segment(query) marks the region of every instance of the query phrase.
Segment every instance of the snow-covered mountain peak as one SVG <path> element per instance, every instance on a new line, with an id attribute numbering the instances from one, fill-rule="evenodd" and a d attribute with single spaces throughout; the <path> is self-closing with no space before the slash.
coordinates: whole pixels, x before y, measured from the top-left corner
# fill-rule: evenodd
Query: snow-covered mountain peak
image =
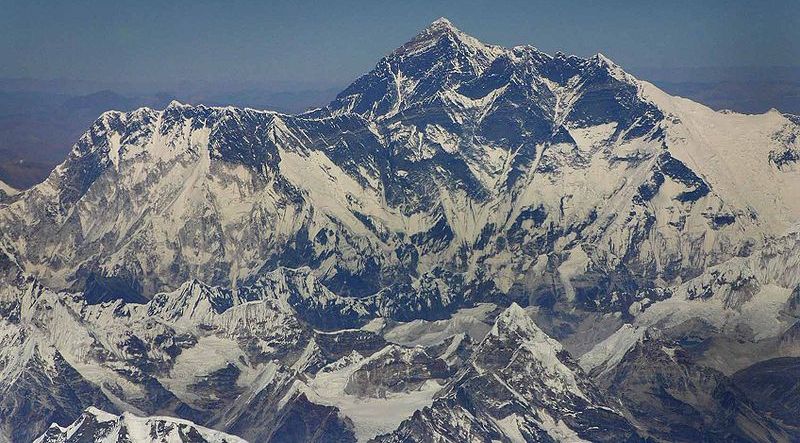
<path id="1" fill-rule="evenodd" d="M 127 412 L 120 415 L 114 415 L 93 407 L 88 407 L 77 420 L 68 426 L 62 427 L 54 423 L 43 435 L 36 439 L 33 443 L 102 442 L 156 443 L 163 442 L 186 443 L 247 443 L 244 439 L 200 426 L 190 421 L 169 417 L 140 417 Z"/>
<path id="2" fill-rule="evenodd" d="M 737 158 L 704 146 L 696 131 L 739 125 L 739 116 L 701 113 L 668 97 L 659 98 L 599 53 L 594 59 L 545 55 L 531 46 L 499 51 L 460 32 L 448 22 L 438 20 L 401 50 L 384 58 L 372 71 L 356 81 L 323 111 L 293 116 L 243 109 L 172 104 L 166 109 L 104 114 L 77 143 L 73 155 L 41 186 L 0 214 L 3 226 L 22 263 L 37 267 L 42 282 L 57 289 L 82 288 L 92 272 L 117 277 L 147 296 L 172 290 L 193 276 L 217 286 L 233 286 L 237 280 L 284 266 L 292 268 L 307 266 L 334 292 L 353 291 L 361 296 L 374 295 L 389 285 L 439 269 L 466 269 L 468 284 L 477 284 L 477 274 L 505 293 L 537 256 L 588 238 L 594 245 L 588 253 L 595 268 L 612 274 L 623 262 L 641 261 L 641 271 L 668 280 L 702 266 L 686 257 L 726 257 L 736 253 L 741 236 L 733 223 L 753 223 L 746 208 L 755 208 L 765 218 L 756 200 L 764 191 L 745 192 L 747 199 L 730 192 L 743 171 Z M 797 203 L 786 198 L 797 177 L 791 171 L 796 151 L 796 125 L 774 112 L 769 120 L 748 118 L 752 126 L 767 129 L 724 139 L 726 144 L 748 137 L 755 149 L 734 145 L 767 179 L 785 182 L 768 190 L 786 207 L 772 210 L 781 224 L 796 214 Z M 709 228 L 720 238 L 706 242 L 695 241 Z M 646 240 L 666 243 L 669 252 L 654 251 Z M 700 248 L 718 248 L 713 254 L 695 255 Z M 793 125 L 776 138 L 777 125 Z M 664 109 L 679 118 L 666 122 Z M 724 193 L 725 205 L 714 193 Z"/>
<path id="3" fill-rule="evenodd" d="M 592 58 L 607 65 L 616 66 L 617 66 L 612 60 L 602 53 L 598 51 Z"/>
<path id="4" fill-rule="evenodd" d="M 191 107 L 191 105 L 185 104 L 177 100 L 171 100 L 166 109 L 181 108 L 187 107 Z"/>
<path id="5" fill-rule="evenodd" d="M 633 85 L 639 87 L 639 81 L 632 75 L 626 71 L 607 56 L 600 52 L 599 52 L 592 56 L 589 60 L 608 72 L 614 78 L 621 82 Z"/>
<path id="6" fill-rule="evenodd" d="M 553 346 L 557 351 L 561 351 L 561 345 L 556 341 L 551 339 L 538 327 L 525 310 L 516 303 L 512 303 L 509 307 L 502 312 L 497 318 L 489 334 L 498 338 L 524 342 L 532 341 L 545 342 Z"/>
<path id="7" fill-rule="evenodd" d="M 502 349 L 512 352 L 520 358 L 526 358 L 544 370 L 545 384 L 560 392 L 569 392 L 582 398 L 583 394 L 577 384 L 576 377 L 577 366 L 563 349 L 562 345 L 542 331 L 530 317 L 525 310 L 514 302 L 508 308 L 499 315 L 491 329 L 480 345 L 474 361 L 475 365 L 482 368 L 495 367 L 496 362 L 491 355 Z M 514 359 L 507 363 L 512 364 Z"/>
<path id="8" fill-rule="evenodd" d="M 454 27 L 451 21 L 447 18 L 443 16 L 438 18 L 431 23 L 430 27 L 442 26 L 449 27 Z"/>
<path id="9" fill-rule="evenodd" d="M 94 406 L 90 406 L 83 412 L 86 414 L 92 416 L 99 422 L 106 422 L 115 420 L 119 417 L 112 414 L 104 411 Z"/>
<path id="10" fill-rule="evenodd" d="M 409 56 L 428 49 L 432 46 L 440 43 L 444 38 L 450 43 L 464 48 L 468 48 L 471 52 L 489 54 L 493 53 L 497 55 L 503 50 L 496 46 L 485 44 L 455 27 L 448 19 L 441 17 L 433 22 L 407 43 L 395 50 L 393 54 Z"/>
<path id="11" fill-rule="evenodd" d="M 216 314 L 221 314 L 241 301 L 231 291 L 216 287 L 212 287 L 194 279 L 185 283 L 176 291 L 165 293 L 159 293 L 149 302 L 148 315 L 160 315 L 172 321 L 199 321 L 208 319 Z"/>
<path id="12" fill-rule="evenodd" d="M 541 331 L 519 305 L 513 304 L 498 316 L 494 326 L 453 381 L 438 395 L 432 406 L 420 410 L 402 424 L 393 434 L 379 437 L 378 441 L 387 442 L 426 441 L 450 441 L 450 437 L 459 436 L 452 441 L 568 441 L 572 442 L 595 441 L 638 441 L 635 429 L 619 414 L 608 406 L 601 393 L 556 342 Z"/>
<path id="13" fill-rule="evenodd" d="M 471 38 L 445 20 L 438 20 L 347 88 L 326 108 L 300 115 L 173 102 L 164 109 L 104 113 L 79 140 L 70 156 L 44 183 L 0 204 L 0 252 L 0 301 L 7 356 L 33 355 L 4 373 L 60 374 L 57 383 L 87 395 L 66 405 L 53 377 L 38 377 L 32 402 L 23 378 L 0 377 L 12 386 L 8 427 L 31 419 L 29 404 L 55 404 L 68 419 L 56 419 L 58 410 L 39 415 L 35 436 L 53 421 L 69 423 L 91 403 L 104 410 L 177 415 L 263 442 L 280 433 L 271 414 L 288 417 L 277 403 L 306 411 L 304 404 L 332 397 L 293 397 L 297 381 L 317 371 L 347 384 L 343 372 L 358 369 L 357 380 L 391 374 L 375 391 L 351 385 L 354 395 L 424 393 L 408 412 L 429 403 L 442 378 L 450 388 L 415 420 L 425 431 L 419 435 L 457 435 L 460 423 L 480 441 L 590 441 L 621 428 L 611 441 L 623 441 L 634 433 L 572 359 L 610 333 L 608 344 L 582 360 L 601 364 L 665 315 L 682 323 L 708 311 L 715 330 L 772 338 L 776 327 L 785 299 L 795 313 L 798 268 L 795 241 L 779 235 L 800 220 L 799 119 L 775 112 L 754 116 L 717 112 L 638 81 L 606 57 L 550 56 L 529 45 L 503 50 Z M 452 323 L 446 317 L 474 304 L 504 305 L 514 300 L 531 306 L 512 304 L 490 324 L 479 321 L 480 336 L 424 348 L 386 347 L 396 322 L 417 322 L 421 331 Z M 402 392 L 385 388 L 399 372 L 408 382 Z M 341 414 L 363 413 L 362 402 Z M 440 371 L 424 372 L 437 358 Z M 396 363 L 422 371 L 396 371 Z M 38 331 L 36 341 L 26 340 L 28 330 Z M 326 405 L 325 416 L 340 416 Z M 133 406 L 116 409 L 117 400 Z"/>
<path id="14" fill-rule="evenodd" d="M 0 180 L 0 191 L 5 193 L 8 195 L 13 195 L 19 192 L 19 191 L 11 186 Z"/>
<path id="15" fill-rule="evenodd" d="M 381 60 L 374 69 L 357 80 L 342 92 L 329 106 L 328 111 L 337 114 L 352 112 L 368 117 L 381 117 L 386 118 L 396 115 L 403 110 L 430 99 L 439 93 L 456 87 L 464 82 L 475 78 L 487 69 L 496 58 L 508 50 L 497 46 L 487 45 L 459 30 L 446 19 L 441 19 L 434 22 L 409 41 Z"/>

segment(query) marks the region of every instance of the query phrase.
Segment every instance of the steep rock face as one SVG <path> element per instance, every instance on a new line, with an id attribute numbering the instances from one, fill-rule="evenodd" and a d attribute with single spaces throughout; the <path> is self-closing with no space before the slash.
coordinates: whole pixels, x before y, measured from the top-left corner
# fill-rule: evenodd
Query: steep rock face
<path id="1" fill-rule="evenodd" d="M 608 389 L 609 394 L 620 400 L 635 422 L 645 429 L 646 434 L 661 441 L 691 442 L 696 441 L 792 441 L 798 437 L 773 418 L 760 412 L 752 401 L 728 377 L 713 369 L 704 367 L 693 362 L 689 354 L 677 344 L 648 337 L 631 349 L 613 370 L 600 378 L 602 385 Z"/>
<path id="2" fill-rule="evenodd" d="M 796 338 L 798 317 L 797 308 L 797 288 L 800 283 L 800 237 L 796 231 L 770 241 L 746 257 L 738 257 L 716 266 L 708 268 L 699 276 L 682 284 L 667 288 L 667 295 L 661 300 L 646 298 L 632 305 L 633 320 L 580 357 L 582 367 L 595 375 L 610 370 L 643 337 L 650 333 L 683 343 L 691 343 L 692 360 L 730 375 L 761 360 L 785 356 L 800 356 L 800 347 Z"/>
<path id="3" fill-rule="evenodd" d="M 429 380 L 435 379 L 444 380 L 449 376 L 446 363 L 430 356 L 421 348 L 409 349 L 404 349 L 398 346 L 388 346 L 374 355 L 364 364 L 351 374 L 344 389 L 346 393 L 358 396 L 383 397 L 392 392 L 403 392 L 418 389 Z"/>
<path id="4" fill-rule="evenodd" d="M 112 443 L 153 443 L 166 441 L 180 443 L 247 443 L 243 439 L 199 426 L 191 422 L 170 417 L 140 417 L 127 413 L 117 416 L 93 407 L 87 409 L 75 422 L 66 427 L 62 427 L 54 424 L 43 435 L 36 439 L 33 443 L 92 443 L 101 441 Z"/>
<path id="5" fill-rule="evenodd" d="M 352 422 L 335 407 L 311 402 L 298 387 L 301 384 L 298 367 L 290 368 L 269 364 L 259 373 L 254 384 L 249 388 L 233 403 L 227 406 L 224 412 L 211 419 L 210 425 L 221 428 L 252 441 L 258 441 L 278 443 L 298 442 L 324 442 L 329 441 L 356 442 Z"/>
<path id="6" fill-rule="evenodd" d="M 86 381 L 64 358 L 58 351 L 28 336 L 32 331 L 11 328 L 4 324 L 2 328 L 0 362 L 2 377 L 0 384 L 0 415 L 4 418 L 0 423 L 0 436 L 5 441 L 31 441 L 39 435 L 41 429 L 46 428 L 50 423 L 69 424 L 84 408 L 95 405 L 116 411 L 116 407 L 98 387 Z"/>
<path id="7" fill-rule="evenodd" d="M 716 113 L 697 104 L 672 98 L 634 78 L 601 54 L 588 59 L 545 54 L 532 47 L 501 48 L 481 43 L 440 19 L 351 85 L 329 107 L 297 117 L 253 110 L 172 104 L 163 111 L 141 109 L 128 113 L 108 112 L 99 118 L 50 177 L 0 211 L 0 221 L 10 253 L 50 287 L 86 290 L 100 301 L 116 297 L 139 302 L 196 278 L 210 284 L 234 287 L 279 267 L 309 267 L 324 285 L 337 294 L 361 297 L 384 293 L 383 307 L 399 318 L 434 317 L 460 304 L 508 295 L 521 302 L 539 299 L 550 275 L 560 282 L 552 296 L 589 311 L 626 311 L 643 290 L 692 277 L 705 267 L 754 250 L 768 237 L 781 235 L 800 214 L 795 192 L 800 184 L 798 170 L 770 163 L 770 153 L 796 148 L 797 123 L 775 111 L 758 117 Z M 769 199 L 760 198 L 765 181 L 781 184 L 768 187 Z M 760 177 L 740 186 L 740 176 Z M 616 301 L 605 300 L 603 293 L 617 293 Z"/>
<path id="8" fill-rule="evenodd" d="M 380 61 L 374 70 L 360 78 L 338 95 L 329 108 L 334 114 L 355 113 L 370 117 L 386 117 L 407 111 L 429 100 L 441 91 L 475 78 L 485 71 L 498 56 L 504 52 L 502 48 L 485 44 L 455 28 L 449 20 L 441 17 L 408 42 Z"/>
<path id="9" fill-rule="evenodd" d="M 306 370 L 326 364 L 330 350 L 324 351 L 313 340 L 314 331 L 298 317 L 289 300 L 294 297 L 310 301 L 318 294 L 291 292 L 282 287 L 257 287 L 241 297 L 228 290 L 193 281 L 170 293 L 159 293 L 147 304 L 124 303 L 120 300 L 98 304 L 89 304 L 83 294 L 57 294 L 25 276 L 10 261 L 3 275 L 14 277 L 4 289 L 4 295 L 16 297 L 13 303 L 4 304 L 4 316 L 0 326 L 2 341 L 0 389 L 4 392 L 0 424 L 5 440 L 30 441 L 53 422 L 65 427 L 77 417 L 83 408 L 94 405 L 110 411 L 133 411 L 140 415 L 171 415 L 236 431 L 257 441 L 314 441 L 313 434 L 338 431 L 343 436 L 352 435 L 352 426 L 338 416 L 336 409 L 312 403 L 298 393 L 290 394 L 293 385 Z M 257 421 L 247 420 L 247 414 L 262 406 L 271 418 L 262 417 Z M 268 276 L 274 281 L 286 281 L 280 270 Z M 350 340 L 348 346 L 366 350 Z"/>
<path id="10" fill-rule="evenodd" d="M 770 416 L 779 421 L 785 426 L 793 430 L 795 436 L 800 436 L 800 412 L 798 408 L 800 404 L 800 358 L 794 357 L 784 357 L 763 361 L 736 372 L 732 378 L 737 387 L 746 393 L 746 394 L 760 410 L 768 412 Z"/>
<path id="11" fill-rule="evenodd" d="M 0 181 L 0 205 L 6 204 L 11 201 L 13 197 L 17 195 L 19 191 L 2 181 Z"/>
<path id="12" fill-rule="evenodd" d="M 587 441 L 638 441 L 635 429 L 617 412 L 609 407 L 598 390 L 588 379 L 560 344 L 541 331 L 519 305 L 514 304 L 500 315 L 493 327 L 462 370 L 432 405 L 417 412 L 392 434 L 380 437 L 379 441 Z"/>

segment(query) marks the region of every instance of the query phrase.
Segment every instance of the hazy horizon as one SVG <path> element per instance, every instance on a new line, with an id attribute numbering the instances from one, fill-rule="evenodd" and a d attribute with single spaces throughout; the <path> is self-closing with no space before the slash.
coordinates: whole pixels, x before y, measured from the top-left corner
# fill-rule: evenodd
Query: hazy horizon
<path id="1" fill-rule="evenodd" d="M 188 81 L 198 84 L 233 84 L 276 89 L 318 89 L 346 83 L 370 69 L 378 59 L 405 42 L 439 16 L 445 16 L 465 32 L 485 42 L 505 46 L 532 45 L 548 53 L 561 52 L 586 57 L 600 51 L 623 67 L 657 69 L 800 66 L 800 20 L 795 1 L 673 2 L 658 4 L 624 1 L 590 4 L 574 1 L 555 4 L 540 2 L 443 2 L 363 3 L 354 1 L 321 6 L 306 2 L 174 2 L 163 4 L 146 1 L 121 5 L 87 1 L 60 3 L 2 0 L 4 13 L 0 21 L 0 56 L 5 62 L 0 68 L 1 78 L 63 79 L 126 84 L 177 85 Z"/>

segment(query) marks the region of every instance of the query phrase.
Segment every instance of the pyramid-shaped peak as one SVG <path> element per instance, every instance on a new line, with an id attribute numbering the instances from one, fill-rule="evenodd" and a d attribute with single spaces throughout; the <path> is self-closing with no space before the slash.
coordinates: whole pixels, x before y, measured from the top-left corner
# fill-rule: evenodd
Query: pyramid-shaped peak
<path id="1" fill-rule="evenodd" d="M 614 60 L 612 60 L 602 53 L 598 51 L 593 57 L 593 59 L 600 63 L 613 67 L 617 66 L 618 65 L 612 61 Z"/>
<path id="2" fill-rule="evenodd" d="M 236 305 L 241 303 L 241 299 L 232 293 L 229 289 L 216 286 L 211 286 L 197 279 L 193 279 L 184 283 L 177 289 L 171 292 L 164 292 L 156 294 L 148 304 L 148 314 L 165 316 L 173 320 L 199 318 L 206 318 L 212 315 L 219 314 Z"/>
<path id="3" fill-rule="evenodd" d="M 435 20 L 429 25 L 428 29 L 441 28 L 445 28 L 456 29 L 455 27 L 450 20 L 445 17 L 439 17 L 439 18 Z"/>
<path id="4" fill-rule="evenodd" d="M 189 105 L 183 103 L 177 100 L 174 99 L 170 101 L 170 102 L 166 108 L 167 109 L 182 108 L 189 107 Z"/>
<path id="5" fill-rule="evenodd" d="M 562 347 L 558 342 L 550 337 L 536 325 L 525 310 L 516 303 L 512 303 L 509 307 L 504 310 L 497 318 L 489 334 L 491 336 L 497 337 L 504 340 L 511 340 L 521 342 L 529 342 L 545 344 L 555 349 L 556 352 L 561 351 Z"/>
<path id="6" fill-rule="evenodd" d="M 213 287 L 195 278 L 193 278 L 181 284 L 177 291 L 172 292 L 182 295 L 187 294 L 197 294 L 210 292 Z"/>
<path id="7" fill-rule="evenodd" d="M 442 39 L 446 38 L 454 42 L 457 46 L 470 48 L 469 52 L 488 53 L 497 52 L 500 48 L 485 44 L 455 27 L 451 21 L 446 18 L 442 17 L 437 19 L 419 33 L 413 39 L 396 50 L 394 54 L 401 54 L 405 55 L 422 51 L 435 45 Z"/>
<path id="8" fill-rule="evenodd" d="M 510 306 L 507 308 L 497 317 L 496 324 L 503 326 L 512 326 L 528 328 L 538 328 L 528 315 L 525 310 L 513 301 Z"/>
<path id="9" fill-rule="evenodd" d="M 460 41 L 467 41 L 471 43 L 484 45 L 475 38 L 465 33 L 456 27 L 451 21 L 444 17 L 440 17 L 434 21 L 417 35 L 412 41 L 417 40 L 421 40 L 435 38 L 439 38 L 444 35 L 449 35 Z"/>

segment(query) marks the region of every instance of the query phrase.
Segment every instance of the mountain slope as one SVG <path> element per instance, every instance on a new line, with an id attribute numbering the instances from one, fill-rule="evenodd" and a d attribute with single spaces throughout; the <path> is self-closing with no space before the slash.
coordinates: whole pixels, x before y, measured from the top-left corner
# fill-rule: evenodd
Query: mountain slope
<path id="1" fill-rule="evenodd" d="M 380 337 L 367 331 L 353 330 L 326 332 L 313 330 L 313 325 L 330 326 L 331 320 L 323 320 L 327 314 L 338 318 L 336 324 L 345 324 L 353 306 L 321 287 L 307 270 L 280 269 L 234 292 L 191 280 L 174 292 L 157 294 L 146 305 L 118 300 L 93 305 L 84 294 L 56 293 L 25 277 L 16 277 L 4 289 L 14 302 L 3 303 L 2 340 L 0 392 L 4 392 L 2 430 L 9 441 L 30 441 L 53 421 L 63 428 L 76 418 L 84 407 L 94 405 L 107 410 L 132 412 L 141 416 L 175 416 L 240 435 L 255 442 L 322 441 L 335 434 L 338 441 L 354 441 L 352 422 L 336 408 L 315 397 L 310 400 L 298 386 L 307 382 L 319 369 L 353 351 L 368 356 L 387 345 Z M 19 276 L 10 264 L 7 274 Z M 18 293 L 10 293 L 13 284 L 19 284 Z M 33 412 L 34 401 L 45 405 Z"/>
<path id="2" fill-rule="evenodd" d="M 600 54 L 589 59 L 545 54 L 529 46 L 506 49 L 482 44 L 441 19 L 388 57 L 339 96 L 328 108 L 296 117 L 247 109 L 196 107 L 173 103 L 162 112 L 144 108 L 128 113 L 105 113 L 75 146 L 69 157 L 46 181 L 0 212 L 5 239 L 18 261 L 56 289 L 98 287 L 148 298 L 193 278 L 229 287 L 276 266 L 309 266 L 327 287 L 342 295 L 364 296 L 386 291 L 403 293 L 427 280 L 444 280 L 443 291 L 425 296 L 432 305 L 396 315 L 434 317 L 436 309 L 501 294 L 521 297 L 541 280 L 541 266 L 560 269 L 561 296 L 587 310 L 626 310 L 637 290 L 693 277 L 699 270 L 758 247 L 766 238 L 783 234 L 800 214 L 796 191 L 800 174 L 784 154 L 796 148 L 797 123 L 775 112 L 760 116 L 716 113 L 704 107 L 668 97 L 647 83 L 638 81 Z M 739 177 L 752 175 L 780 185 L 769 187 L 769 199 L 760 199 L 761 180 L 739 186 Z M 622 293 L 620 307 L 602 302 L 591 286 Z"/>
<path id="3" fill-rule="evenodd" d="M 795 332 L 800 316 L 797 309 L 800 283 L 800 233 L 795 232 L 768 242 L 766 246 L 747 257 L 739 257 L 707 269 L 699 276 L 680 285 L 669 288 L 667 297 L 660 301 L 649 300 L 634 307 L 640 310 L 631 322 L 581 356 L 581 365 L 587 371 L 601 373 L 613 368 L 626 352 L 650 332 L 654 331 L 676 341 L 686 341 L 696 343 L 696 357 L 704 364 L 729 375 L 760 360 L 783 356 L 799 356 L 800 352 Z"/>
<path id="4" fill-rule="evenodd" d="M 796 435 L 800 433 L 800 420 L 798 420 L 798 395 L 800 395 L 800 378 L 797 373 L 800 368 L 800 359 L 796 357 L 786 357 L 766 360 L 755 364 L 736 373 L 732 378 L 737 387 L 743 390 L 758 405 L 761 410 L 769 411 L 770 415 L 793 429 Z"/>
<path id="5" fill-rule="evenodd" d="M 36 339 L 26 340 L 29 331 L 9 331 L 8 325 L 3 324 L 0 328 L 3 334 L 0 338 L 3 348 L 0 358 L 2 365 L 2 383 L 0 383 L 0 415 L 4 417 L 0 426 L 0 436 L 5 441 L 30 441 L 39 434 L 41 429 L 54 422 L 66 423 L 70 421 L 86 407 L 96 405 L 115 410 L 115 406 L 99 388 L 86 381 L 64 358 L 58 351 Z"/>
<path id="6" fill-rule="evenodd" d="M 95 408 L 89 408 L 73 423 L 65 428 L 54 424 L 47 432 L 35 440 L 34 443 L 49 443 L 122 442 L 138 443 L 159 442 L 228 443 L 247 443 L 240 438 L 202 427 L 188 421 L 165 417 L 138 417 L 127 413 L 117 416 Z"/>
<path id="7" fill-rule="evenodd" d="M 638 441 L 636 431 L 619 413 L 609 407 L 598 390 L 557 342 L 544 334 L 518 305 L 513 304 L 497 318 L 493 327 L 474 353 L 472 358 L 432 405 L 417 412 L 391 435 L 380 437 L 378 441 L 440 441 Z"/>
<path id="8" fill-rule="evenodd" d="M 609 395 L 619 399 L 634 420 L 649 436 L 664 441 L 684 442 L 705 441 L 711 442 L 750 441 L 794 441 L 797 437 L 769 415 L 761 413 L 744 392 L 735 386 L 731 380 L 718 371 L 695 363 L 689 354 L 677 343 L 649 337 L 631 349 L 614 369 L 600 378 L 600 384 L 606 388 Z"/>
<path id="9" fill-rule="evenodd" d="M 0 204 L 6 203 L 6 202 L 10 201 L 12 197 L 18 194 L 19 192 L 18 190 L 12 187 L 1 181 L 0 182 Z"/>
<path id="10" fill-rule="evenodd" d="M 483 44 L 442 18 L 390 54 L 323 108 L 299 115 L 174 103 L 165 108 L 103 113 L 74 146 L 68 158 L 43 183 L 0 204 L 0 335 L 8 346 L 2 354 L 3 429 L 12 441 L 28 441 L 52 421 L 66 427 L 87 406 L 145 416 L 175 416 L 257 441 L 340 441 L 454 439 L 548 440 L 628 440 L 645 433 L 666 440 L 683 436 L 647 422 L 665 404 L 654 401 L 633 415 L 597 387 L 614 374 L 620 378 L 619 400 L 636 400 L 657 384 L 636 356 L 648 335 L 687 345 L 683 363 L 663 368 L 666 376 L 694 370 L 710 379 L 696 385 L 705 394 L 728 383 L 727 377 L 762 360 L 800 355 L 797 302 L 800 201 L 798 119 L 775 112 L 758 115 L 721 113 L 667 94 L 625 72 L 601 53 L 589 58 L 544 53 L 531 46 L 504 48 Z M 736 390 L 735 426 L 718 416 L 731 412 L 713 401 L 697 406 L 699 419 L 684 417 L 691 437 L 706 423 L 721 423 L 719 435 L 755 439 L 782 434 L 758 407 L 772 408 L 764 397 L 755 402 Z M 30 398 L 44 400 L 39 416 L 31 415 Z M 25 435 L 12 434 L 25 419 L 33 423 Z"/>

